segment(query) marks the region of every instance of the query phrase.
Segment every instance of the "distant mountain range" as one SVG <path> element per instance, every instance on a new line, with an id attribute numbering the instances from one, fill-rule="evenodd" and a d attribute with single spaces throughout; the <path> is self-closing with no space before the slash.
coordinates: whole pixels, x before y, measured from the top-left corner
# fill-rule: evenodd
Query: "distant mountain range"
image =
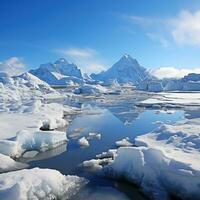
<path id="1" fill-rule="evenodd" d="M 130 83 L 128 84 L 137 85 L 142 81 L 146 79 L 153 78 L 146 69 L 140 65 L 136 59 L 134 59 L 129 55 L 125 54 L 122 58 L 106 71 L 104 71 L 98 74 L 94 74 L 94 73 L 89 76 L 83 76 L 80 69 L 76 65 L 72 63 L 68 63 L 64 58 L 61 58 L 54 63 L 48 63 L 40 65 L 39 68 L 28 71 L 32 74 L 36 76 L 50 85 L 61 85 L 80 84 L 86 82 L 102 82 L 106 84 L 111 84 L 114 82 L 121 84 Z"/>

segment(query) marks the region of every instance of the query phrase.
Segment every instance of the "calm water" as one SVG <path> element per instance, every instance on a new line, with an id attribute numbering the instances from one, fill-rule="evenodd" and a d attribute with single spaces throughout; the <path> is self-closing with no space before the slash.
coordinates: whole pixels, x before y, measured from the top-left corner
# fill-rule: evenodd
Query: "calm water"
<path id="1" fill-rule="evenodd" d="M 32 159 L 22 159 L 22 161 L 29 163 L 31 168 L 33 167 L 48 168 L 59 170 L 61 173 L 81 176 L 86 178 L 90 181 L 77 195 L 73 197 L 73 200 L 98 200 L 102 199 L 106 200 L 131 199 L 143 200 L 147 198 L 142 195 L 137 187 L 122 181 L 111 180 L 104 177 L 100 177 L 91 172 L 82 169 L 80 165 L 83 161 L 95 158 L 95 155 L 112 148 L 116 148 L 115 143 L 116 141 L 126 137 L 129 137 L 131 141 L 138 135 L 144 134 L 154 129 L 159 125 L 154 123 L 156 121 L 161 121 L 167 123 L 171 123 L 181 119 L 184 115 L 184 111 L 176 111 L 170 114 L 164 113 L 158 113 L 153 110 L 139 110 L 130 104 L 125 105 L 121 104 L 112 105 L 96 107 L 89 105 L 83 106 L 83 113 L 76 116 L 66 130 L 69 139 L 69 142 L 50 151 L 41 153 Z M 90 142 L 90 146 L 86 148 L 80 148 L 76 140 L 83 136 L 87 136 L 89 132 L 96 132 L 101 133 L 102 137 L 101 140 L 94 139 L 89 141 Z"/>

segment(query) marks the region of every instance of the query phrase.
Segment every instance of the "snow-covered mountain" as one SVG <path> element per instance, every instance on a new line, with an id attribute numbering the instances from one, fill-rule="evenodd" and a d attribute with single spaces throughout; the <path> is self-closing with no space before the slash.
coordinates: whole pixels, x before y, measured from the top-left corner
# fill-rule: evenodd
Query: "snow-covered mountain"
<path id="1" fill-rule="evenodd" d="M 83 77 L 81 71 L 76 65 L 72 63 L 69 63 L 63 58 L 58 59 L 55 63 L 48 63 L 40 65 L 41 66 L 37 69 L 28 71 L 32 74 L 36 76 L 40 79 L 46 82 L 50 85 L 63 85 L 79 84 L 83 82 Z"/>
<path id="2" fill-rule="evenodd" d="M 116 83 L 116 81 L 121 84 L 125 83 L 129 83 L 135 85 L 139 84 L 142 80 L 150 78 L 151 76 L 145 68 L 140 65 L 136 59 L 133 59 L 130 55 L 124 54 L 121 59 L 110 68 L 106 71 L 104 71 L 98 74 L 91 74 L 90 76 L 97 81 L 102 81 L 105 83 L 111 83 L 115 81 Z"/>

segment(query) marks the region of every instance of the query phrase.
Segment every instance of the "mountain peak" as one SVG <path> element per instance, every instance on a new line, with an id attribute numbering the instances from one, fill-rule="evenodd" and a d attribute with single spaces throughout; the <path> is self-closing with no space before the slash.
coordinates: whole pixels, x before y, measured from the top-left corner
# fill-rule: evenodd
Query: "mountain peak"
<path id="1" fill-rule="evenodd" d="M 132 62 L 137 63 L 137 60 L 133 58 L 128 54 L 125 54 L 121 57 L 120 62 L 126 62 L 131 63 L 129 62 L 134 63 Z"/>
<path id="2" fill-rule="evenodd" d="M 125 53 L 122 57 L 122 58 L 129 59 L 127 58 L 132 58 L 130 55 Z"/>
<path id="3" fill-rule="evenodd" d="M 65 58 L 60 58 L 54 63 L 57 64 L 69 64 Z"/>
<path id="4" fill-rule="evenodd" d="M 124 54 L 118 62 L 117 62 L 110 68 L 106 71 L 99 74 L 94 75 L 91 75 L 92 78 L 99 81 L 103 81 L 109 83 L 114 81 L 112 80 L 116 80 L 119 84 L 124 83 L 130 83 L 136 85 L 138 84 L 148 76 L 149 76 L 149 74 L 147 70 L 139 64 L 137 60 L 132 58 L 130 55 L 126 54 Z"/>

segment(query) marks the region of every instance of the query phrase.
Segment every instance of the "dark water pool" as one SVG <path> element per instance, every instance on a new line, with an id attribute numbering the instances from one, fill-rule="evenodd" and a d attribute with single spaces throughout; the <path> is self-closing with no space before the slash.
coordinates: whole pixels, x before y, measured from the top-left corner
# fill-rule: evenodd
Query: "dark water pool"
<path id="1" fill-rule="evenodd" d="M 72 198 L 74 200 L 100 200 L 98 199 L 110 200 L 127 199 L 144 200 L 149 198 L 143 196 L 137 187 L 125 182 L 107 179 L 104 177 L 100 177 L 88 171 L 83 170 L 80 165 L 83 161 L 95 158 L 95 155 L 112 148 L 116 148 L 115 143 L 116 141 L 126 137 L 129 137 L 131 141 L 138 135 L 144 134 L 155 129 L 158 125 L 157 121 L 161 121 L 167 123 L 175 122 L 183 117 L 183 111 L 175 111 L 170 114 L 168 113 L 156 112 L 153 110 L 144 110 L 137 112 L 129 112 L 119 107 L 114 109 L 101 108 L 95 107 L 88 107 L 86 106 L 82 114 L 76 116 L 66 130 L 69 139 L 69 142 L 54 149 L 43 153 L 41 153 L 32 159 L 22 159 L 22 161 L 30 163 L 30 167 L 50 168 L 58 170 L 64 174 L 76 175 L 85 177 L 89 180 L 89 184 L 84 187 L 77 195 Z M 100 140 L 96 139 L 90 140 L 90 145 L 86 148 L 81 148 L 77 143 L 78 139 L 83 136 L 87 136 L 89 132 L 98 132 L 102 136 Z"/>

